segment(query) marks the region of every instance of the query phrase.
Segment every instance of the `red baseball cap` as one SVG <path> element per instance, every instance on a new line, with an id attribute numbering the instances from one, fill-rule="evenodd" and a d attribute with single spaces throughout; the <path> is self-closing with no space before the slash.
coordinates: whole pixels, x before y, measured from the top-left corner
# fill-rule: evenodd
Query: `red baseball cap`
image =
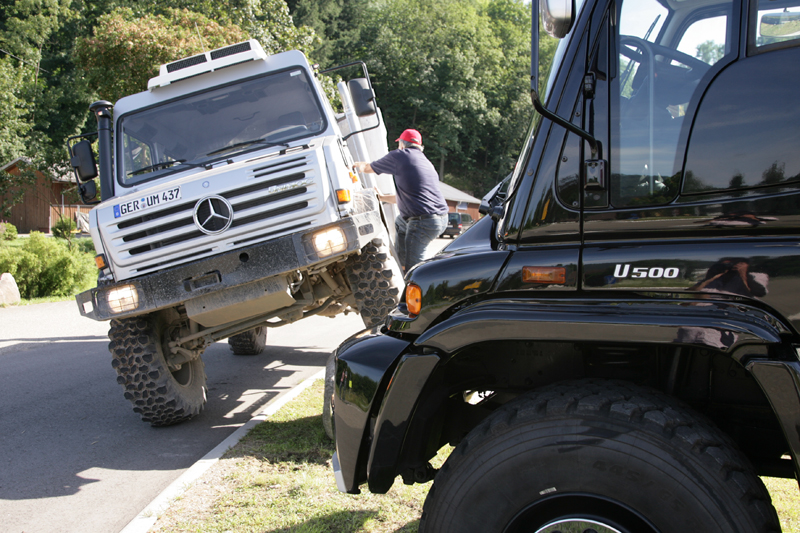
<path id="1" fill-rule="evenodd" d="M 406 129 L 401 135 L 395 142 L 402 140 L 408 142 L 416 144 L 422 144 L 422 139 L 421 135 L 417 130 L 413 129 Z"/>

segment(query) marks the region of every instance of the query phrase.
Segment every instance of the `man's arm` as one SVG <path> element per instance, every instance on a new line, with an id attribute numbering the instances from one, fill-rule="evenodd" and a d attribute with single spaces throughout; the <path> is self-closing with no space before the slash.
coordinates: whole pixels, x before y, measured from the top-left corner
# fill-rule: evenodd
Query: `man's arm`
<path id="1" fill-rule="evenodd" d="M 363 173 L 376 173 L 372 168 L 370 164 L 371 163 L 361 162 L 355 162 L 354 164 L 354 168 Z"/>
<path id="2" fill-rule="evenodd" d="M 395 204 L 397 203 L 397 198 L 395 194 L 383 194 L 376 188 L 375 187 L 375 191 L 379 200 L 383 202 L 385 202 Z"/>

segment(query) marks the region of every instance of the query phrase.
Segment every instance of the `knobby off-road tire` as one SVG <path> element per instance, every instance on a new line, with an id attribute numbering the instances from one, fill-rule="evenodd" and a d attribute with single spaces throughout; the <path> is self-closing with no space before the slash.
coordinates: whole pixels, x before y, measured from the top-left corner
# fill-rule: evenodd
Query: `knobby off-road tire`
<path id="1" fill-rule="evenodd" d="M 403 278 L 402 271 L 390 250 L 388 237 L 385 232 L 382 236 L 374 239 L 362 249 L 361 254 L 350 259 L 346 265 L 346 274 L 356 301 L 359 313 L 366 327 L 370 328 L 379 325 L 399 301 Z M 323 426 L 328 437 L 334 439 L 332 403 L 334 384 L 335 361 L 332 353 L 326 364 L 323 400 Z"/>
<path id="2" fill-rule="evenodd" d="M 206 401 L 206 377 L 203 360 L 199 357 L 183 364 L 180 370 L 170 372 L 162 351 L 161 338 L 166 325 L 158 314 L 144 316 L 111 321 L 109 349 L 112 355 L 112 365 L 118 375 L 117 381 L 124 388 L 124 397 L 132 403 L 134 412 L 140 414 L 143 421 L 155 426 L 167 426 L 185 421 L 199 414 Z"/>
<path id="3" fill-rule="evenodd" d="M 249 356 L 258 355 L 264 351 L 266 345 L 267 333 L 267 326 L 259 326 L 243 333 L 232 336 L 228 338 L 230 348 L 234 355 Z"/>
<path id="4" fill-rule="evenodd" d="M 500 408 L 476 427 L 455 449 L 437 475 L 425 503 L 419 531 L 423 533 L 512 533 L 516 531 L 585 531 L 633 533 L 646 532 L 675 533 L 698 532 L 755 533 L 780 531 L 780 525 L 768 493 L 750 464 L 727 437 L 703 417 L 661 393 L 619 382 L 585 380 L 552 387 L 524 396 Z"/>
<path id="5" fill-rule="evenodd" d="M 388 239 L 385 235 L 374 239 L 362 249 L 361 254 L 348 260 L 346 267 L 346 274 L 356 301 L 358 309 L 365 326 L 369 328 L 381 324 L 386 316 L 398 303 L 403 280 L 402 272 L 390 250 Z"/>

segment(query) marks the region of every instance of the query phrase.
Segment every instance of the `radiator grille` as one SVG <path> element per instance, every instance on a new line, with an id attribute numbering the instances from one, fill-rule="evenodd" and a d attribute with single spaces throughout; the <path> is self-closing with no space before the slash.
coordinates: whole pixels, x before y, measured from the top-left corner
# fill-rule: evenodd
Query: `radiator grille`
<path id="1" fill-rule="evenodd" d="M 314 156 L 294 155 L 272 163 L 255 166 L 247 171 L 246 179 L 239 178 L 241 183 L 228 190 L 213 193 L 226 199 L 233 208 L 233 220 L 230 227 L 220 234 L 208 235 L 200 231 L 193 220 L 196 202 L 212 193 L 206 193 L 202 196 L 182 199 L 178 204 L 170 204 L 161 209 L 156 208 L 141 215 L 119 221 L 106 227 L 118 279 L 124 279 L 161 268 L 178 264 L 250 243 L 291 233 L 301 227 L 310 225 L 321 206 L 319 176 L 314 171 Z M 228 175 L 216 175 L 214 180 L 224 180 Z"/>

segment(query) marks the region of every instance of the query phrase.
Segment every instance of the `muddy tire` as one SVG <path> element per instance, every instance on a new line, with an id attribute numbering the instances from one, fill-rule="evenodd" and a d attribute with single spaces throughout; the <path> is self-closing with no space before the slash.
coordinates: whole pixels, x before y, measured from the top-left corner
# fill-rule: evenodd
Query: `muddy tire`
<path id="1" fill-rule="evenodd" d="M 323 401 L 323 412 L 322 416 L 323 426 L 326 434 L 330 439 L 334 439 L 333 419 L 332 400 L 334 390 L 335 378 L 335 353 L 331 353 L 326 362 L 325 373 Z"/>
<path id="2" fill-rule="evenodd" d="M 140 414 L 143 421 L 155 426 L 167 426 L 185 421 L 199 414 L 206 401 L 206 377 L 203 360 L 199 357 L 183 364 L 180 369 L 170 371 L 163 354 L 161 343 L 165 324 L 158 314 L 111 321 L 109 350 L 112 355 L 112 366 L 118 374 L 117 382 L 124 388 L 124 397 L 132 403 L 134 412 Z"/>
<path id="3" fill-rule="evenodd" d="M 266 345 L 267 333 L 267 326 L 259 326 L 243 333 L 229 337 L 228 341 L 230 348 L 234 355 L 247 356 L 260 355 L 264 350 Z"/>
<path id="4" fill-rule="evenodd" d="M 386 316 L 398 303 L 403 282 L 402 272 L 390 250 L 388 238 L 384 236 L 373 239 L 369 244 L 362 249 L 361 254 L 350 259 L 346 266 L 346 274 L 356 301 L 359 313 L 366 327 L 372 327 L 381 324 Z"/>
<path id="5" fill-rule="evenodd" d="M 661 393 L 624 383 L 595 380 L 583 380 L 533 392 L 503 406 L 478 425 L 454 450 L 437 476 L 425 502 L 419 532 L 461 532 L 572 531 L 676 533 L 710 531 L 761 533 L 780 531 L 780 524 L 765 487 L 750 464 L 729 438 L 702 416 Z"/>

